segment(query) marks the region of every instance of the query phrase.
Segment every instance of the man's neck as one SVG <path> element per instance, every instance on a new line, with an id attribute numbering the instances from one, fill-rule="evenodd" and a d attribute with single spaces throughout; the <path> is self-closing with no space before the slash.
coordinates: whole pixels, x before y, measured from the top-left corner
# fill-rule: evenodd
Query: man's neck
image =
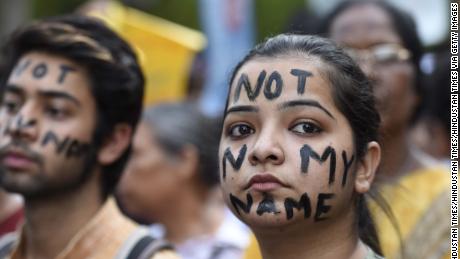
<path id="1" fill-rule="evenodd" d="M 100 193 L 100 186 L 99 181 L 93 177 L 79 187 L 62 195 L 56 195 L 43 198 L 26 198 L 25 203 L 25 211 L 26 223 L 23 230 L 25 236 L 22 253 L 23 258 L 54 258 L 60 254 L 72 239 L 95 215 L 101 207 L 103 203 Z"/>

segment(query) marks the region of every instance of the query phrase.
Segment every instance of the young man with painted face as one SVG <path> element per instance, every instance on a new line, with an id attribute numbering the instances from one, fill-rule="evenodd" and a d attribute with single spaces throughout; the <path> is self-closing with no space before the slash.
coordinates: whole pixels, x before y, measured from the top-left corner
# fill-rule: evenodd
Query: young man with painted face
<path id="1" fill-rule="evenodd" d="M 128 44 L 100 22 L 91 18 L 76 16 L 64 16 L 36 22 L 16 31 L 5 47 L 6 72 L 2 75 L 1 90 L 3 96 L 1 101 L 2 125 L 0 132 L 0 184 L 8 191 L 19 193 L 24 197 L 26 222 L 14 244 L 0 250 L 14 258 L 126 258 L 129 254 L 146 252 L 140 244 L 149 240 L 136 225 L 121 215 L 110 197 L 130 153 L 131 139 L 142 109 L 144 79 L 135 55 Z M 173 253 L 167 250 L 157 252 L 154 258 L 164 258 L 175 257 Z"/>

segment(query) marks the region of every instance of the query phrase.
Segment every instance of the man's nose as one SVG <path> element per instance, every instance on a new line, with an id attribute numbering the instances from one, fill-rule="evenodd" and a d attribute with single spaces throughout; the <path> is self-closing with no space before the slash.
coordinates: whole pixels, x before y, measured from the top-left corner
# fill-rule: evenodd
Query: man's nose
<path id="1" fill-rule="evenodd" d="M 15 138 L 20 138 L 25 140 L 32 141 L 36 139 L 38 134 L 38 121 L 31 106 L 29 109 L 29 107 L 24 106 L 19 112 L 13 115 L 7 120 L 7 124 L 5 127 L 5 134 Z"/>

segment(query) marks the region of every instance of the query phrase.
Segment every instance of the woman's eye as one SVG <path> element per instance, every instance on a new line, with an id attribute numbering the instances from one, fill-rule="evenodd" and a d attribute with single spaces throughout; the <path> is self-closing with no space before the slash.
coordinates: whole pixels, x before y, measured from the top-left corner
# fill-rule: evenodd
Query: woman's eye
<path id="1" fill-rule="evenodd" d="M 229 131 L 229 136 L 234 137 L 241 137 L 249 135 L 253 133 L 254 133 L 254 131 L 250 126 L 243 124 L 237 124 L 239 125 L 232 126 Z"/>
<path id="2" fill-rule="evenodd" d="M 291 129 L 293 132 L 301 134 L 311 134 L 318 133 L 322 131 L 322 129 L 313 123 L 311 122 L 300 122 L 293 126 Z"/>

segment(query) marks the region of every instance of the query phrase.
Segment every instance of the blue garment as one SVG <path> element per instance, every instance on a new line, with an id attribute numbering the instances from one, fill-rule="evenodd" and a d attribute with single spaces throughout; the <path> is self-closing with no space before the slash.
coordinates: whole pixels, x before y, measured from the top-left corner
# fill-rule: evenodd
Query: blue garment
<path id="1" fill-rule="evenodd" d="M 209 115 L 221 115 L 224 108 L 231 71 L 236 65 L 253 46 L 254 41 L 253 0 L 199 0 L 199 10 L 202 27 L 208 39 L 208 46 L 206 50 L 205 55 L 207 66 L 207 72 L 203 94 L 200 105 L 203 111 Z"/>

